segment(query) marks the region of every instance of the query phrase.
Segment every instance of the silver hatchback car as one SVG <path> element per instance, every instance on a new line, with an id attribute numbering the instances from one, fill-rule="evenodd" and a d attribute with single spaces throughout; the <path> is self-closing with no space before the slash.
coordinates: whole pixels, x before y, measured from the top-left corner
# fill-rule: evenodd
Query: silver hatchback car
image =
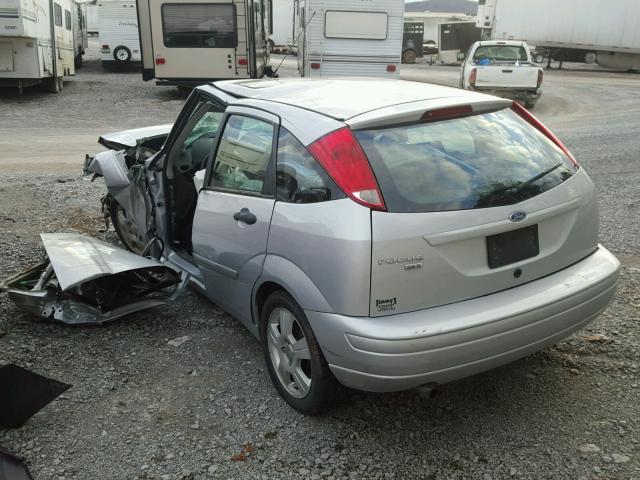
<path id="1" fill-rule="evenodd" d="M 598 243 L 598 217 L 593 183 L 563 144 L 541 123 L 517 103 L 473 92 L 413 82 L 354 79 L 287 79 L 219 82 L 194 89 L 175 124 L 104 135 L 99 141 L 112 149 L 87 158 L 85 170 L 103 176 L 109 193 L 104 200 L 119 236 L 129 250 L 157 258 L 145 259 L 78 236 L 46 236 L 45 243 L 56 275 L 63 277 L 77 265 L 93 265 L 95 274 L 49 285 L 67 292 L 46 314 L 65 321 L 106 320 L 171 299 L 187 282 L 244 324 L 261 342 L 271 378 L 279 393 L 294 409 L 315 414 L 331 402 L 337 384 L 372 392 L 394 391 L 447 382 L 504 364 L 556 343 L 590 322 L 605 309 L 614 294 L 620 262 Z M 133 274 L 109 282 L 107 275 L 122 275 L 131 261 L 131 270 L 148 272 L 144 280 Z M 106 293 L 119 288 L 123 296 L 95 295 L 102 287 Z M 94 292 L 94 305 L 82 307 L 88 292 Z M 61 251 L 69 257 L 65 264 L 54 257 Z"/>

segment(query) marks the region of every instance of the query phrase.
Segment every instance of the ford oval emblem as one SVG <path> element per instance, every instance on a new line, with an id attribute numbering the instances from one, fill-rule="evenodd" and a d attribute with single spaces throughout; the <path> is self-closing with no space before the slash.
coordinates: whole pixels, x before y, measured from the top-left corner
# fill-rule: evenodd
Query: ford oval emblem
<path id="1" fill-rule="evenodd" d="M 527 213 L 522 211 L 518 211 L 511 213 L 508 217 L 510 221 L 515 222 L 520 222 L 526 219 L 527 215 Z"/>

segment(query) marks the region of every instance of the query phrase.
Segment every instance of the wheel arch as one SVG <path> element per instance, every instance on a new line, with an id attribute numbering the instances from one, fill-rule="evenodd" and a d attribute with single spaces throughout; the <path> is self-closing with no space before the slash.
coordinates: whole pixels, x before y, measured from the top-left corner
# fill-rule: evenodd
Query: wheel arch
<path id="1" fill-rule="evenodd" d="M 307 276 L 305 272 L 292 262 L 282 257 L 268 254 L 265 259 L 262 274 L 254 287 L 252 302 L 253 321 L 255 325 L 259 325 L 264 303 L 270 294 L 278 290 L 282 290 L 289 294 L 298 304 L 304 310 L 327 312 L 333 311 L 328 301 L 311 279 Z"/>

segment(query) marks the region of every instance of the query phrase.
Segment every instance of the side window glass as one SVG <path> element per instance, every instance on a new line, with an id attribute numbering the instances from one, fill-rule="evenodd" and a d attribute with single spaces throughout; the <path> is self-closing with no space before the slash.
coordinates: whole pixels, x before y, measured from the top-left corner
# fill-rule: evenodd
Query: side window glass
<path id="1" fill-rule="evenodd" d="M 223 113 L 218 105 L 206 100 L 201 100 L 194 109 L 187 124 L 188 133 L 184 131 L 181 136 L 184 140 L 178 142 L 172 150 L 172 154 L 174 165 L 180 172 L 194 172 L 204 168 L 211 152 L 214 146 L 215 139 Z"/>
<path id="2" fill-rule="evenodd" d="M 281 126 L 278 142 L 276 177 L 277 200 L 294 203 L 313 203 L 345 198 L 344 194 L 336 185 L 301 143 L 289 132 Z"/>
<path id="3" fill-rule="evenodd" d="M 271 159 L 274 128 L 271 123 L 254 118 L 238 115 L 231 115 L 225 125 L 213 166 L 211 177 L 211 186 L 258 193 L 262 192 L 267 170 Z"/>

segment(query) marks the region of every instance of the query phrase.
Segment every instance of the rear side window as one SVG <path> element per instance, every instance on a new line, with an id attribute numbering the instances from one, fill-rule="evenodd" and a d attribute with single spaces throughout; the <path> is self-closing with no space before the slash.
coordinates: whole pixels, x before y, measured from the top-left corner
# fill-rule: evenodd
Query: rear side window
<path id="1" fill-rule="evenodd" d="M 494 61 L 527 61 L 527 54 L 525 48 L 521 46 L 499 45 L 494 45 L 490 46 L 479 46 L 474 53 L 473 60 L 478 61 L 484 59 Z"/>
<path id="2" fill-rule="evenodd" d="M 341 191 L 301 143 L 285 128 L 281 127 L 278 142 L 276 179 L 277 200 L 294 203 L 313 203 L 345 198 L 345 194 Z"/>
<path id="3" fill-rule="evenodd" d="M 61 27 L 63 26 L 62 13 L 62 8 L 59 4 L 55 3 L 54 4 L 54 22 L 55 26 Z"/>
<path id="4" fill-rule="evenodd" d="M 558 185 L 573 175 L 575 169 L 571 161 L 554 143 L 509 108 L 497 112 L 399 127 L 355 132 L 371 164 L 383 194 L 388 210 L 392 212 L 423 212 L 473 209 L 514 204 L 542 193 Z"/>
<path id="5" fill-rule="evenodd" d="M 165 46 L 172 48 L 235 48 L 237 44 L 235 5 L 231 4 L 185 4 L 162 4 L 162 14 L 163 36 Z"/>
<path id="6" fill-rule="evenodd" d="M 71 30 L 72 29 L 71 20 L 71 12 L 65 9 L 65 27 L 67 30 Z"/>

